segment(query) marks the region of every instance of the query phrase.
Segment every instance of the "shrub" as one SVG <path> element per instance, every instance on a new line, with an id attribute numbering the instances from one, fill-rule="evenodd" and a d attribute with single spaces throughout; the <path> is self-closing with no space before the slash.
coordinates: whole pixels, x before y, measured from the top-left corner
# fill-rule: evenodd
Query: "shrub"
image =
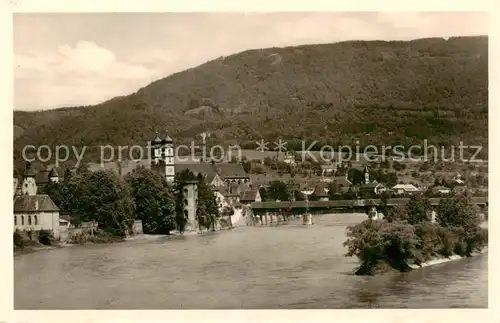
<path id="1" fill-rule="evenodd" d="M 24 248 L 24 240 L 18 230 L 15 230 L 13 234 L 13 239 L 14 247 L 17 248 L 21 249 Z"/>
<path id="2" fill-rule="evenodd" d="M 409 270 L 408 261 L 417 257 L 417 247 L 418 239 L 415 233 L 414 227 L 405 223 L 390 223 L 383 221 L 366 220 L 361 223 L 352 227 L 348 227 L 347 231 L 348 240 L 343 244 L 348 247 L 347 256 L 351 256 L 356 255 L 361 262 L 360 266 L 356 271 L 356 275 L 373 275 L 379 268 L 387 265 L 398 270 L 403 271 Z"/>
<path id="3" fill-rule="evenodd" d="M 41 230 L 39 233 L 38 239 L 40 243 L 46 245 L 50 245 L 53 243 L 54 239 L 54 238 L 51 232 L 47 230 Z"/>

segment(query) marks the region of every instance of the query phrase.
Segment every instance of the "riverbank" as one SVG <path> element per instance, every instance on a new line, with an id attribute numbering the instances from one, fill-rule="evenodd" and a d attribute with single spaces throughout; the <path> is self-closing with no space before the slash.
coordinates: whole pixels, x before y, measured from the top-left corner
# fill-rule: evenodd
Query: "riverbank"
<path id="1" fill-rule="evenodd" d="M 449 262 L 461 259 L 468 258 L 457 255 L 453 255 L 447 258 L 438 258 L 430 260 L 419 265 L 414 264 L 409 266 L 410 268 L 414 269 L 418 269 L 430 266 Z M 482 250 L 483 251 L 477 252 L 472 254 L 471 257 L 474 257 L 485 253 L 489 250 L 488 249 L 487 247 Z"/>

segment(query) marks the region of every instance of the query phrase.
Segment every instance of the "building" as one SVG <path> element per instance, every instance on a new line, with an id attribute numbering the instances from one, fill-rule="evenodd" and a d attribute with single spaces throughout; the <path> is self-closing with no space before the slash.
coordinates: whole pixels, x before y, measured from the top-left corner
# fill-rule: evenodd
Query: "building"
<path id="1" fill-rule="evenodd" d="M 462 178 L 461 174 L 459 173 L 458 173 L 453 177 L 452 181 L 459 185 L 464 185 L 465 183 L 465 182 Z"/>
<path id="2" fill-rule="evenodd" d="M 291 152 L 286 152 L 283 157 L 283 162 L 288 164 L 294 166 L 298 163 L 296 163 L 295 153 Z"/>
<path id="3" fill-rule="evenodd" d="M 322 176 L 329 176 L 335 173 L 337 169 L 337 164 L 329 164 L 325 165 L 321 165 L 322 172 Z"/>
<path id="4" fill-rule="evenodd" d="M 392 189 L 395 194 L 411 194 L 420 192 L 420 190 L 418 188 L 411 184 L 396 184 Z"/>
<path id="5" fill-rule="evenodd" d="M 433 193 L 443 194 L 447 194 L 451 193 L 451 189 L 447 187 L 441 186 L 434 186 L 436 187 L 432 187 L 431 189 Z"/>
<path id="6" fill-rule="evenodd" d="M 361 194 L 366 193 L 373 193 L 377 195 L 379 195 L 386 190 L 385 186 L 383 184 L 375 182 L 369 182 L 371 183 L 364 184 L 359 187 L 359 191 Z"/>
<path id="7" fill-rule="evenodd" d="M 48 167 L 45 169 L 41 170 L 36 173 L 35 180 L 38 186 L 47 185 L 45 184 L 52 183 L 56 183 L 61 181 L 62 179 L 59 174 L 64 172 L 61 168 L 53 167 Z"/>
<path id="8" fill-rule="evenodd" d="M 36 174 L 32 168 L 30 163 L 27 163 L 22 182 L 18 184 L 21 186 L 20 191 L 16 186 L 15 191 L 21 193 L 14 196 L 14 230 L 18 230 L 22 232 L 38 232 L 42 230 L 50 230 L 56 239 L 60 238 L 59 229 L 60 222 L 59 209 L 48 195 L 42 194 L 37 194 L 37 185 L 35 179 Z"/>
<path id="9" fill-rule="evenodd" d="M 260 202 L 262 201 L 260 193 L 258 189 L 255 189 L 251 188 L 245 191 L 240 194 L 240 203 L 245 204 L 250 204 L 254 202 Z"/>
<path id="10" fill-rule="evenodd" d="M 161 139 L 159 136 L 158 132 L 156 132 L 156 136 L 150 143 L 150 157 L 151 169 L 159 173 L 166 178 L 168 182 L 173 182 L 175 175 L 175 159 L 173 141 L 168 134 L 168 132 L 166 133 L 165 138 Z"/>
<path id="11" fill-rule="evenodd" d="M 187 221 L 185 228 L 186 231 L 194 231 L 198 229 L 198 225 L 196 215 L 198 198 L 197 181 L 187 181 L 183 183 L 182 191 L 183 195 L 183 208 L 184 216 Z"/>
<path id="12" fill-rule="evenodd" d="M 359 188 L 360 195 L 361 194 L 372 194 L 378 195 L 385 191 L 386 191 L 386 189 L 384 185 L 375 181 L 370 182 L 369 175 L 369 171 L 367 166 L 365 166 L 364 171 L 364 178 L 365 182 Z"/>
<path id="13" fill-rule="evenodd" d="M 250 176 L 246 173 L 241 164 L 229 163 L 214 163 L 213 166 L 220 179 L 226 183 L 236 182 L 237 183 L 250 183 Z"/>
<path id="14" fill-rule="evenodd" d="M 338 193 L 344 193 L 348 192 L 351 188 L 352 187 L 352 183 L 347 177 L 347 172 L 345 176 L 339 176 L 333 177 L 333 184 L 337 187 Z"/>
<path id="15" fill-rule="evenodd" d="M 329 198 L 328 191 L 324 183 L 321 183 L 315 186 L 313 193 L 312 191 L 311 198 L 314 200 L 324 201 L 328 201 Z"/>
<path id="16" fill-rule="evenodd" d="M 302 184 L 300 190 L 302 194 L 307 195 L 311 195 L 314 191 L 316 187 L 316 186 L 321 182 L 312 180 L 313 181 L 307 181 L 307 182 Z"/>
<path id="17" fill-rule="evenodd" d="M 244 170 L 241 164 L 223 163 L 191 163 L 189 164 L 177 164 L 174 172 L 179 173 L 187 169 L 196 175 L 202 174 L 208 184 L 217 187 L 224 186 L 228 187 L 232 183 L 238 184 L 243 183 L 250 184 L 250 177 Z"/>

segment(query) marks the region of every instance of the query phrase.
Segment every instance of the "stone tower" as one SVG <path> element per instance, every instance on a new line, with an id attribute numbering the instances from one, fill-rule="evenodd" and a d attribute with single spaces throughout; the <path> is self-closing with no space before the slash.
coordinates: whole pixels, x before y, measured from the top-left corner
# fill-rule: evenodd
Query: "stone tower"
<path id="1" fill-rule="evenodd" d="M 23 176 L 23 181 L 21 191 L 23 195 L 28 195 L 33 196 L 37 194 L 37 187 L 35 179 L 36 174 L 34 171 L 30 162 L 28 162 L 27 161 L 25 170 Z"/>
<path id="2" fill-rule="evenodd" d="M 151 150 L 150 155 L 151 169 L 159 173 L 166 178 L 168 182 L 173 182 L 175 175 L 175 156 L 173 142 L 172 138 L 168 134 L 167 132 L 164 139 L 160 139 L 158 132 L 156 132 L 156 136 L 150 143 L 150 148 Z"/>
<path id="3" fill-rule="evenodd" d="M 198 228 L 198 223 L 196 215 L 197 211 L 198 196 L 197 181 L 187 181 L 182 184 L 183 206 L 183 210 L 185 218 L 187 221 L 185 229 L 187 231 L 196 231 Z"/>

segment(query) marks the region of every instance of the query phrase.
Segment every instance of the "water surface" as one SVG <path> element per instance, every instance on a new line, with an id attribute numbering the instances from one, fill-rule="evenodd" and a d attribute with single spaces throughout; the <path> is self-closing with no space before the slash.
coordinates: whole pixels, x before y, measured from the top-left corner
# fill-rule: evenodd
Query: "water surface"
<path id="1" fill-rule="evenodd" d="M 487 307 L 487 254 L 428 267 L 408 273 L 390 273 L 373 277 L 359 277 L 351 274 L 357 265 L 357 259 L 344 257 L 346 250 L 343 246 L 346 225 L 364 220 L 366 215 L 337 214 L 315 217 L 315 225 L 304 226 L 298 221 L 279 227 L 245 227 L 229 231 L 209 233 L 201 236 L 165 237 L 155 240 L 139 240 L 115 244 L 78 246 L 15 256 L 15 309 L 216 309 L 383 308 L 420 308 Z"/>

